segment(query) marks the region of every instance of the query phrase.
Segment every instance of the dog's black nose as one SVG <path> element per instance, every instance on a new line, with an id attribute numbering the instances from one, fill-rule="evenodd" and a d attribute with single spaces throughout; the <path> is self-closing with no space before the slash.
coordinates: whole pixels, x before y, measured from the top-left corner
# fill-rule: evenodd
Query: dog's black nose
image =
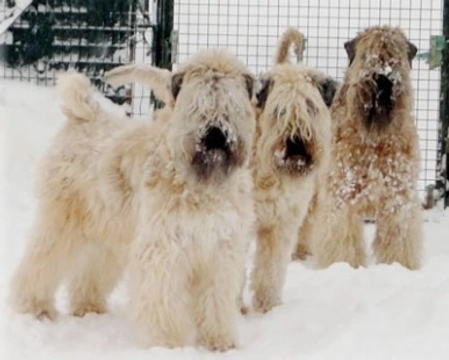
<path id="1" fill-rule="evenodd" d="M 391 96 L 393 87 L 393 82 L 386 76 L 381 74 L 377 74 L 374 78 L 378 91 L 378 92 L 383 94 L 384 96 L 389 97 Z"/>
<path id="2" fill-rule="evenodd" d="M 287 158 L 295 156 L 304 156 L 308 153 L 307 152 L 305 144 L 302 140 L 302 139 L 296 136 L 293 138 L 288 138 L 286 141 L 286 156 Z"/>
<path id="3" fill-rule="evenodd" d="M 207 150 L 217 149 L 221 149 L 225 147 L 227 139 L 225 134 L 224 133 L 220 128 L 216 127 L 211 127 L 207 129 L 206 134 L 204 138 L 204 146 L 205 146 Z"/>

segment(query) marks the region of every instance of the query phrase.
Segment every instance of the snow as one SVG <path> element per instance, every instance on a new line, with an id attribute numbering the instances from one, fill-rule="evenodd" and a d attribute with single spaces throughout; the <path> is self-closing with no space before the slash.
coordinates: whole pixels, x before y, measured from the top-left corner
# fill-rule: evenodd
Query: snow
<path id="1" fill-rule="evenodd" d="M 0 35 L 4 33 L 21 14 L 32 2 L 32 0 L 18 0 L 15 7 L 10 9 L 6 8 L 5 4 L 2 2 L 0 2 Z"/>
<path id="2" fill-rule="evenodd" d="M 264 315 L 251 313 L 239 321 L 239 348 L 224 354 L 216 354 L 192 347 L 170 350 L 161 348 L 143 349 L 136 343 L 126 322 L 126 289 L 122 283 L 110 297 L 111 311 L 108 315 L 89 315 L 81 319 L 68 316 L 66 296 L 63 290 L 57 295 L 57 304 L 62 316 L 55 322 L 40 322 L 27 315 L 18 315 L 12 312 L 6 302 L 9 280 L 24 250 L 31 221 L 35 213 L 35 202 L 32 191 L 33 171 L 37 161 L 64 120 L 53 88 L 44 88 L 29 84 L 3 80 L 0 84 L 0 235 L 1 270 L 0 275 L 0 359 L 40 360 L 67 359 L 131 359 L 135 360 L 146 359 L 170 360 L 179 359 L 320 359 L 446 359 L 449 352 L 449 310 L 449 212 L 436 209 L 426 213 L 425 232 L 425 258 L 422 270 L 411 272 L 395 264 L 390 266 L 369 264 L 367 268 L 355 270 L 341 262 L 326 270 L 317 271 L 313 267 L 313 260 L 291 263 L 284 292 L 284 304 Z M 374 229 L 373 225 L 366 225 L 367 239 L 372 237 Z M 246 303 L 250 296 L 246 293 Z"/>

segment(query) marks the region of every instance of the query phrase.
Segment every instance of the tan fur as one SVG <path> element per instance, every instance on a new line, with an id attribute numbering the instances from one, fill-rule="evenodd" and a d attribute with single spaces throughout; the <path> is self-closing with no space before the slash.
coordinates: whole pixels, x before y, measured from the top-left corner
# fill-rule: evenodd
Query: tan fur
<path id="1" fill-rule="evenodd" d="M 320 72 L 301 64 L 292 64 L 284 63 L 273 67 L 262 79 L 262 83 L 268 84 L 268 95 L 258 118 L 252 167 L 253 171 L 258 235 L 255 265 L 252 275 L 253 305 L 256 311 L 265 312 L 280 304 L 289 260 L 297 238 L 297 234 L 307 212 L 311 200 L 315 193 L 317 184 L 324 173 L 328 163 L 331 125 L 329 111 L 324 102 L 320 92 L 323 79 L 328 79 Z M 283 161 L 287 152 L 286 140 L 297 136 L 304 141 L 307 150 L 313 159 L 312 165 L 302 165 L 299 160 L 297 168 Z"/>
<path id="2" fill-rule="evenodd" d="M 413 109 L 413 91 L 410 79 L 410 63 L 416 51 L 399 29 L 386 26 L 369 28 L 358 35 L 355 40 L 346 44 L 349 54 L 354 47 L 354 59 L 346 72 L 344 82 L 337 94 L 332 107 L 333 125 L 333 140 L 329 174 L 325 192 L 314 216 L 318 225 L 314 229 L 313 253 L 317 256 L 318 267 L 324 268 L 338 261 L 345 261 L 354 267 L 365 265 L 365 251 L 363 245 L 363 218 L 367 216 L 376 218 L 377 227 L 373 248 L 378 263 L 389 263 L 397 262 L 410 269 L 419 269 L 422 246 L 422 230 L 421 209 L 418 197 L 417 186 L 419 171 L 419 153 L 418 138 L 414 119 L 411 114 Z M 396 99 L 389 115 L 377 115 L 381 108 L 379 103 L 371 107 L 371 91 L 377 74 L 386 74 L 394 83 L 390 99 Z"/>
<path id="3" fill-rule="evenodd" d="M 280 64 L 288 62 L 288 53 L 290 46 L 294 45 L 293 49 L 296 56 L 298 62 L 302 61 L 302 56 L 304 45 L 304 38 L 303 34 L 296 29 L 297 28 L 289 27 L 283 34 L 280 40 L 278 45 L 278 49 L 275 58 L 275 64 Z"/>
<path id="4" fill-rule="evenodd" d="M 131 65 L 126 65 L 117 67 L 105 73 L 103 80 L 108 83 L 116 87 L 124 85 L 128 83 L 133 82 L 144 84 L 150 87 L 154 93 L 155 97 L 167 104 L 174 100 L 170 91 L 170 86 L 171 72 L 168 70 L 155 67 L 143 64 L 133 64 Z"/>
<path id="5" fill-rule="evenodd" d="M 253 79 L 244 65 L 226 51 L 210 50 L 197 54 L 168 79 L 182 86 L 175 100 L 158 114 L 165 119 L 147 124 L 109 114 L 95 101 L 93 92 L 83 75 L 72 73 L 62 78 L 59 87 L 69 119 L 42 161 L 38 189 L 39 209 L 30 244 L 12 283 L 12 304 L 17 311 L 53 318 L 57 315 L 52 301 L 56 288 L 65 278 L 69 279 L 70 310 L 73 315 L 81 316 L 90 311 L 101 313 L 106 311 L 106 298 L 114 287 L 125 265 L 130 264 L 130 299 L 128 309 L 131 323 L 144 346 L 185 346 L 196 338 L 197 343 L 213 350 L 227 350 L 237 345 L 236 324 L 239 312 L 237 303 L 245 273 L 245 257 L 248 244 L 253 235 L 254 219 L 252 197 L 252 182 L 248 164 L 255 124 L 250 95 Z M 199 141 L 210 124 L 223 127 L 232 137 L 228 138 L 235 160 L 229 168 L 213 167 L 206 175 L 193 166 Z"/>

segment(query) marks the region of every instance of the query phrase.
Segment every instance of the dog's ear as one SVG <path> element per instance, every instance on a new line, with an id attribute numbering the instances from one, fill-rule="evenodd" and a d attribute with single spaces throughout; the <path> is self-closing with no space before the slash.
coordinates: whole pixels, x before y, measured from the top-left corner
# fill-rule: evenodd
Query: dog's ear
<path id="1" fill-rule="evenodd" d="M 412 42 L 408 41 L 408 58 L 410 66 L 412 66 L 412 61 L 415 57 L 417 53 L 418 49 L 417 48 Z"/>
<path id="2" fill-rule="evenodd" d="M 245 84 L 248 94 L 250 100 L 253 98 L 254 94 L 254 90 L 256 82 L 256 81 L 255 77 L 251 74 L 249 73 L 247 73 L 242 76 L 244 76 Z"/>
<path id="3" fill-rule="evenodd" d="M 323 100 L 327 107 L 331 106 L 337 90 L 339 84 L 336 80 L 331 77 L 326 77 L 324 80 L 320 81 L 319 88 Z"/>
<path id="4" fill-rule="evenodd" d="M 174 100 L 176 100 L 177 97 L 181 89 L 183 80 L 183 74 L 179 73 L 172 75 L 171 84 L 171 92 Z"/>
<path id="5" fill-rule="evenodd" d="M 259 81 L 260 83 L 260 87 L 256 94 L 256 99 L 257 101 L 256 106 L 261 109 L 263 109 L 267 100 L 273 81 L 271 77 L 265 75 L 260 77 Z"/>
<path id="6" fill-rule="evenodd" d="M 355 57 L 356 48 L 357 42 L 355 38 L 353 39 L 348 41 L 344 43 L 344 47 L 347 53 L 347 55 L 349 59 L 349 65 L 351 65 Z"/>

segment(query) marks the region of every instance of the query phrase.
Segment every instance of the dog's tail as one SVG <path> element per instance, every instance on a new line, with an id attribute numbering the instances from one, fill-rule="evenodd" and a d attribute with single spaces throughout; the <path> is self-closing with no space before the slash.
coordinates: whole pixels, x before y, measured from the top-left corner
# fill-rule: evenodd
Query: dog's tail
<path id="1" fill-rule="evenodd" d="M 300 62 L 302 59 L 302 55 L 304 44 L 304 35 L 300 31 L 293 27 L 289 27 L 283 34 L 279 42 L 277 51 L 275 59 L 275 64 L 280 64 L 288 62 L 288 52 L 291 45 L 294 45 L 294 52 L 297 58 L 297 62 Z"/>
<path id="2" fill-rule="evenodd" d="M 167 104 L 173 99 L 170 89 L 170 82 L 172 73 L 168 70 L 155 67 L 143 64 L 137 64 L 135 65 L 126 65 L 117 67 L 105 73 L 103 80 L 115 87 L 121 86 L 131 82 L 139 83 L 150 86 L 156 98 Z"/>
<path id="3" fill-rule="evenodd" d="M 69 119 L 81 121 L 87 121 L 94 120 L 100 110 L 100 106 L 95 97 L 96 93 L 88 78 L 84 75 L 72 69 L 66 72 L 59 74 L 57 80 L 57 90 L 62 100 L 62 111 L 67 115 Z"/>

